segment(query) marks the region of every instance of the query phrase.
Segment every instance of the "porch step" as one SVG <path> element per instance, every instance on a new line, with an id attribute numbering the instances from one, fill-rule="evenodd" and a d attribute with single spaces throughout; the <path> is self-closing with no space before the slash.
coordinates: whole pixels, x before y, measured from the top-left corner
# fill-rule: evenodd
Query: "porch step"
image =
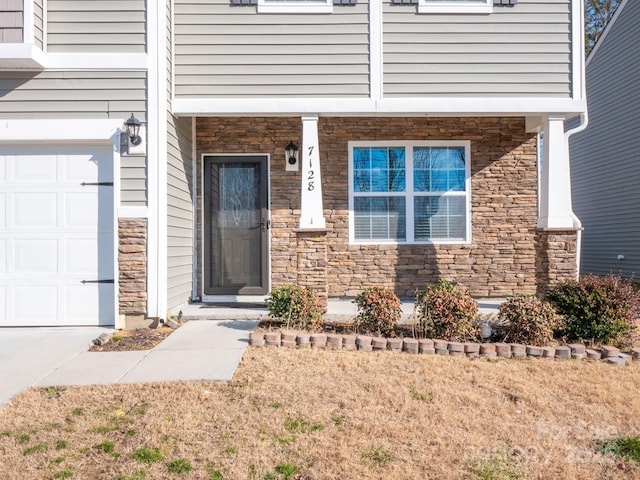
<path id="1" fill-rule="evenodd" d="M 261 320 L 269 317 L 265 303 L 219 303 L 209 304 L 201 303 L 185 305 L 170 312 L 171 317 L 179 318 L 183 321 L 196 320 Z M 329 299 L 326 313 L 322 316 L 325 321 L 340 323 L 353 321 L 357 314 L 356 305 L 349 299 Z M 494 299 L 478 299 L 480 314 L 492 314 L 497 312 L 498 308 L 505 299 L 498 298 Z M 403 300 L 402 305 L 402 312 L 401 322 L 407 322 L 412 318 L 414 307 L 413 300 Z"/>

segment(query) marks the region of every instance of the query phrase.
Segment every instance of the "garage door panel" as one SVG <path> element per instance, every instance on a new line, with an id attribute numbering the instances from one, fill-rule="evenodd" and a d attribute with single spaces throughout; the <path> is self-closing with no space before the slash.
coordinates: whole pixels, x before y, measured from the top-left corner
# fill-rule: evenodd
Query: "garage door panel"
<path id="1" fill-rule="evenodd" d="M 23 285 L 15 285 L 13 295 L 13 304 L 14 320 L 21 324 L 36 325 L 50 324 L 52 318 L 57 318 L 58 314 L 58 285 L 41 285 L 25 284 Z"/>
<path id="2" fill-rule="evenodd" d="M 14 260 L 15 268 L 14 273 L 18 275 L 27 273 L 32 274 L 56 274 L 58 270 L 58 242 L 54 239 L 14 239 Z"/>
<path id="3" fill-rule="evenodd" d="M 59 180 L 57 173 L 58 169 L 57 162 L 49 156 L 39 155 L 20 155 L 9 157 L 12 158 L 13 181 L 17 183 L 55 183 Z"/>
<path id="4" fill-rule="evenodd" d="M 116 319 L 114 283 L 81 283 L 101 280 L 114 281 L 115 246 L 113 185 L 86 185 L 101 182 L 113 182 L 113 147 L 90 145 L 36 145 L 38 146 L 0 147 L 0 302 L 0 325 L 11 326 L 46 325 L 112 325 Z"/>
<path id="5" fill-rule="evenodd" d="M 58 224 L 58 210 L 57 193 L 15 193 L 13 197 L 13 223 L 15 227 L 22 228 L 55 228 Z"/>
<path id="6" fill-rule="evenodd" d="M 0 192 L 0 230 L 6 227 L 6 194 Z"/>
<path id="7" fill-rule="evenodd" d="M 98 211 L 98 204 L 99 200 L 96 190 L 92 191 L 86 191 L 70 193 L 64 195 L 65 205 L 65 218 L 64 227 L 73 228 L 97 228 L 99 218 L 96 214 Z"/>
<path id="8" fill-rule="evenodd" d="M 69 275 L 73 275 L 85 277 L 90 277 L 95 276 L 98 269 L 98 245 L 95 239 L 85 239 L 78 238 L 63 241 L 64 274 Z M 82 278 L 86 280 L 91 280 L 94 278 Z"/>
<path id="9" fill-rule="evenodd" d="M 83 285 L 70 285 L 65 287 L 64 292 L 63 304 L 67 306 L 63 316 L 68 325 L 86 324 L 88 319 L 96 318 L 101 314 L 103 318 L 113 318 L 114 314 L 113 307 L 109 308 L 108 305 L 113 305 L 113 284 L 87 284 Z M 100 308 L 108 310 L 100 312 Z"/>
<path id="10" fill-rule="evenodd" d="M 8 243 L 5 239 L 0 238 L 0 275 L 5 274 L 8 270 L 8 259 L 9 257 L 7 253 Z M 2 282 L 0 279 L 0 285 Z M 3 311 L 0 309 L 0 313 Z"/>
<path id="11" fill-rule="evenodd" d="M 79 183 L 86 182 L 111 181 L 112 177 L 112 172 L 103 172 L 105 169 L 100 168 L 100 163 L 105 161 L 100 155 L 85 154 L 83 155 L 78 155 L 66 158 L 64 164 L 64 181 L 69 182 L 75 182 Z M 107 179 L 101 180 L 100 178 L 101 172 Z"/>

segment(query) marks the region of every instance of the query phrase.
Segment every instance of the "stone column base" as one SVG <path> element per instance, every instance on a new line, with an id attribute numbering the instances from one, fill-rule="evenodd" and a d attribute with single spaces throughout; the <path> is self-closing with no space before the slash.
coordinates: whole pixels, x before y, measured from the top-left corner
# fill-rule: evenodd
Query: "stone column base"
<path id="1" fill-rule="evenodd" d="M 297 267 L 296 265 L 297 285 L 303 287 L 311 287 L 314 292 L 318 294 L 320 301 L 319 303 L 323 313 L 327 311 L 328 295 L 327 270 L 327 229 L 299 229 L 295 231 L 297 240 L 296 249 Z"/>
<path id="2" fill-rule="evenodd" d="M 578 229 L 538 229 L 535 236 L 536 244 L 536 283 L 537 287 L 536 294 L 543 299 L 549 288 L 558 283 L 575 280 L 577 275 L 577 239 Z"/>
<path id="3" fill-rule="evenodd" d="M 120 219 L 118 233 L 119 293 L 118 291 L 119 314 L 134 318 L 145 317 L 147 310 L 147 219 Z"/>

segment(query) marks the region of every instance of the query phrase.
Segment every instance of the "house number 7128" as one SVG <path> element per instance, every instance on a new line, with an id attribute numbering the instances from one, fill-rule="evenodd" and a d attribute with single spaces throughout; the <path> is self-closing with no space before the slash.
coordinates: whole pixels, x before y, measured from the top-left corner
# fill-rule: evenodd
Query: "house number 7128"
<path id="1" fill-rule="evenodd" d="M 309 191 L 313 191 L 315 187 L 314 184 L 314 173 L 312 161 L 312 153 L 314 148 L 315 147 L 311 146 L 308 148 L 309 168 L 307 171 L 307 179 L 308 181 L 307 186 L 307 190 Z"/>

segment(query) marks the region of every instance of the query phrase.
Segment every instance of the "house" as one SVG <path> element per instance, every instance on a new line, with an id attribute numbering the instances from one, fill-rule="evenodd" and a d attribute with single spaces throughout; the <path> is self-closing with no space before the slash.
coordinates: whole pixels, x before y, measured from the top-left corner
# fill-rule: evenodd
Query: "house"
<path id="1" fill-rule="evenodd" d="M 585 114 L 581 0 L 175 0 L 163 2 L 121 1 L 2 0 L 0 59 L 0 256 L 0 325 L 122 325 L 142 317 L 157 318 L 187 302 L 243 301 L 263 297 L 271 288 L 288 282 L 312 286 L 323 299 L 355 295 L 367 286 L 386 285 L 405 296 L 439 277 L 463 283 L 477 296 L 504 296 L 516 293 L 542 293 L 552 282 L 574 277 L 578 225 L 571 209 L 568 144 L 564 121 Z M 545 133 L 543 170 L 538 181 L 537 135 Z M 142 124 L 139 132 L 126 132 L 132 116 Z"/>
<path id="2" fill-rule="evenodd" d="M 640 140 L 634 131 L 640 126 L 640 36 L 640 2 L 624 0 L 620 4 L 613 18 L 588 56 L 586 63 L 586 83 L 589 112 L 589 124 L 585 131 L 571 137 L 571 173 L 573 205 L 584 226 L 581 253 L 581 272 L 603 275 L 613 273 L 628 277 L 637 277 L 640 272 L 640 216 L 638 183 L 640 179 Z"/>

